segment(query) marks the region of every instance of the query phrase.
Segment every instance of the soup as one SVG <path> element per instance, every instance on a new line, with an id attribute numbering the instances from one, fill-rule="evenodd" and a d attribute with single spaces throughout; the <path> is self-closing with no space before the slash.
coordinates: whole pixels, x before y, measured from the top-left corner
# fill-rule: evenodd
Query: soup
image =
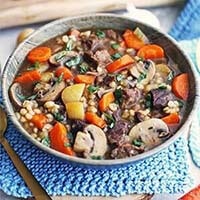
<path id="1" fill-rule="evenodd" d="M 102 29 L 81 30 L 71 29 L 65 34 L 52 39 L 31 50 L 28 54 L 9 90 L 9 94 L 18 119 L 31 136 L 43 144 L 67 155 L 90 159 L 116 159 L 134 156 L 158 146 L 173 135 L 180 125 L 188 95 L 189 82 L 187 73 L 181 73 L 177 65 L 172 62 L 173 58 L 169 58 L 162 47 L 149 41 L 148 36 L 143 33 L 141 29 L 137 28 L 133 30 L 118 31 L 110 29 Z"/>

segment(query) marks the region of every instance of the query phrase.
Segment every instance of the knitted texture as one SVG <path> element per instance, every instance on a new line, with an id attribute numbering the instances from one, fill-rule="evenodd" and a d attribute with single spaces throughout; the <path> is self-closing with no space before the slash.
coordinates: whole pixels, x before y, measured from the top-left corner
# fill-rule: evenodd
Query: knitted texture
<path id="1" fill-rule="evenodd" d="M 199 37 L 200 35 L 200 1 L 198 0 L 188 0 L 186 5 L 183 10 L 180 14 L 176 21 L 176 22 L 170 32 L 170 35 L 176 39 L 179 40 L 193 39 Z"/>

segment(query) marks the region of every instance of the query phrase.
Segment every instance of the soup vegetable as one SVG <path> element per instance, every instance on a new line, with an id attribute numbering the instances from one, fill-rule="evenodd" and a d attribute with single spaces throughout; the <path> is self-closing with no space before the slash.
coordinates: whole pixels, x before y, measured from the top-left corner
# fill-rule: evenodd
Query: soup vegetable
<path id="1" fill-rule="evenodd" d="M 29 52 L 16 77 L 10 88 L 9 95 L 15 109 L 17 118 L 32 137 L 47 146 L 68 155 L 91 159 L 114 159 L 130 157 L 149 150 L 162 143 L 175 133 L 181 122 L 188 94 L 189 86 L 188 74 L 180 72 L 178 68 L 166 54 L 162 47 L 149 41 L 148 37 L 137 27 L 135 30 L 124 30 L 123 32 L 110 29 L 102 30 L 96 29 L 83 31 L 72 29 L 65 34 L 52 39 L 33 49 Z"/>

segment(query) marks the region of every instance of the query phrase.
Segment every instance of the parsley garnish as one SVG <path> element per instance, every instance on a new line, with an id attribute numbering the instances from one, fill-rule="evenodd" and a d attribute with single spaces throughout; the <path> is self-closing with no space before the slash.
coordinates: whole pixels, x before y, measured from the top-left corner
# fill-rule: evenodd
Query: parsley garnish
<path id="1" fill-rule="evenodd" d="M 64 116 L 58 112 L 54 113 L 53 114 L 53 115 L 55 119 L 56 120 L 60 122 L 62 122 L 64 120 Z"/>
<path id="2" fill-rule="evenodd" d="M 98 31 L 97 29 L 96 34 L 98 38 L 105 38 L 105 33 L 103 31 L 99 30 Z"/>
<path id="3" fill-rule="evenodd" d="M 69 40 L 66 45 L 66 51 L 71 51 L 73 48 L 73 43 L 74 43 L 72 39 L 69 39 Z"/>
<path id="4" fill-rule="evenodd" d="M 39 69 L 40 65 L 40 63 L 39 62 L 35 62 L 35 63 L 31 65 L 31 66 L 26 69 L 29 71 L 30 71 L 34 70 Z"/>
<path id="5" fill-rule="evenodd" d="M 114 60 L 121 58 L 123 56 L 119 53 L 116 53 L 114 54 L 110 57 Z"/>
<path id="6" fill-rule="evenodd" d="M 57 78 L 56 83 L 59 83 L 63 81 L 63 73 Z"/>
<path id="7" fill-rule="evenodd" d="M 171 81 L 172 80 L 174 76 L 174 72 L 172 71 L 168 74 L 167 79 L 169 81 Z"/>
<path id="8" fill-rule="evenodd" d="M 121 89 L 116 89 L 114 92 L 114 94 L 116 101 L 118 104 L 122 103 L 123 99 L 123 94 Z"/>
<path id="9" fill-rule="evenodd" d="M 116 121 L 115 120 L 112 115 L 108 114 L 109 113 L 104 113 L 104 114 L 106 118 L 107 123 L 109 128 L 113 128 L 115 124 Z"/>
<path id="10" fill-rule="evenodd" d="M 141 73 L 137 80 L 139 82 L 143 81 L 142 80 L 146 78 L 147 74 L 143 73 Z"/>
<path id="11" fill-rule="evenodd" d="M 17 96 L 20 100 L 21 101 L 28 100 L 32 100 L 36 99 L 37 95 L 38 94 L 36 94 L 29 96 L 25 96 L 21 94 L 16 93 L 18 94 L 16 94 Z"/>
<path id="12" fill-rule="evenodd" d="M 65 145 L 63 146 L 67 147 L 71 147 L 71 144 L 68 142 L 67 142 L 63 144 Z"/>
<path id="13" fill-rule="evenodd" d="M 87 88 L 90 93 L 93 93 L 99 90 L 99 88 L 100 87 L 91 85 Z"/>
<path id="14" fill-rule="evenodd" d="M 116 43 L 112 44 L 111 43 L 111 47 L 114 49 L 118 49 L 120 45 Z"/>
<path id="15" fill-rule="evenodd" d="M 179 106 L 181 109 L 184 105 L 184 103 L 182 101 L 178 99 L 177 102 L 178 100 Z"/>
<path id="16" fill-rule="evenodd" d="M 152 106 L 152 97 L 151 93 L 148 93 L 145 99 L 145 107 L 148 108 L 152 108 L 153 104 Z"/>
<path id="17" fill-rule="evenodd" d="M 48 147 L 50 147 L 50 142 L 49 137 L 44 137 L 41 142 L 43 144 Z"/>
<path id="18" fill-rule="evenodd" d="M 83 74 L 87 72 L 89 68 L 88 64 L 83 62 L 83 63 L 80 64 L 78 69 L 80 73 L 84 73 Z"/>
<path id="19" fill-rule="evenodd" d="M 125 77 L 121 74 L 117 74 L 116 76 L 116 80 L 119 82 Z"/>
<path id="20" fill-rule="evenodd" d="M 60 51 L 62 52 L 58 52 L 55 56 L 54 58 L 56 62 L 58 62 L 62 60 L 62 58 L 64 58 L 67 52 L 65 51 Z"/>
<path id="21" fill-rule="evenodd" d="M 103 158 L 100 156 L 91 156 L 91 159 L 96 160 L 101 160 Z"/>
<path id="22" fill-rule="evenodd" d="M 69 60 L 65 62 L 65 66 L 70 67 L 78 65 L 81 61 L 82 60 L 80 56 L 76 56 L 78 57 L 74 57 Z"/>
<path id="23" fill-rule="evenodd" d="M 158 88 L 161 89 L 167 89 L 167 86 L 163 84 L 161 84 L 161 86 L 160 84 Z"/>
<path id="24" fill-rule="evenodd" d="M 140 139 L 134 139 L 132 142 L 133 145 L 139 147 L 143 144 L 142 140 Z"/>

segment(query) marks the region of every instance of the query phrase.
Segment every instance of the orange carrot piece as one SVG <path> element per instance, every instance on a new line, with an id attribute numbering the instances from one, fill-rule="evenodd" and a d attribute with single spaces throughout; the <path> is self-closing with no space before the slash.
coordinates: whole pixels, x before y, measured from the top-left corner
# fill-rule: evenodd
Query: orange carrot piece
<path id="1" fill-rule="evenodd" d="M 172 84 L 172 92 L 178 97 L 184 100 L 187 100 L 189 92 L 189 77 L 187 73 L 184 73 L 179 75 L 174 78 L 173 77 Z"/>
<path id="2" fill-rule="evenodd" d="M 120 43 L 120 47 L 125 48 L 126 48 L 126 44 L 124 40 L 123 39 Z"/>
<path id="3" fill-rule="evenodd" d="M 167 124 L 176 124 L 180 122 L 180 118 L 178 114 L 179 113 L 172 113 L 162 118 L 163 121 Z"/>
<path id="4" fill-rule="evenodd" d="M 100 117 L 96 114 L 91 112 L 86 112 L 85 115 L 85 120 L 90 123 L 95 125 L 101 128 L 104 128 L 106 126 L 106 122 Z"/>
<path id="5" fill-rule="evenodd" d="M 63 124 L 59 122 L 57 122 L 52 129 L 49 134 L 50 140 L 50 144 L 52 148 L 58 151 L 71 156 L 74 155 L 74 151 L 72 149 L 70 145 L 69 140 L 67 137 L 67 130 Z"/>
<path id="6" fill-rule="evenodd" d="M 14 80 L 14 82 L 23 83 L 25 84 L 38 81 L 41 79 L 41 75 L 39 71 L 35 70 L 31 70 L 33 71 L 28 71 L 24 72 Z"/>
<path id="7" fill-rule="evenodd" d="M 137 52 L 137 56 L 145 59 L 149 59 L 162 58 L 164 57 L 164 52 L 163 48 L 158 45 L 152 44 L 148 45 L 143 46 L 140 50 L 139 48 L 139 51 Z"/>
<path id="8" fill-rule="evenodd" d="M 136 49 L 137 50 L 138 50 L 144 46 L 145 44 L 141 39 L 137 37 L 138 36 L 134 34 L 134 32 L 128 29 L 127 29 L 123 35 L 123 37 L 125 41 L 127 47 Z"/>
<path id="9" fill-rule="evenodd" d="M 106 66 L 107 71 L 110 73 L 112 73 L 123 69 L 127 66 L 133 63 L 134 63 L 134 61 L 132 57 L 128 55 L 125 55 L 120 58 L 116 60 L 110 64 Z"/>
<path id="10" fill-rule="evenodd" d="M 80 33 L 77 29 L 73 29 L 69 31 L 71 32 L 69 34 L 74 36 L 77 37 L 81 34 Z"/>
<path id="11" fill-rule="evenodd" d="M 198 186 L 190 191 L 186 194 L 180 198 L 178 199 L 181 200 L 200 200 L 200 185 L 198 185 Z"/>
<path id="12" fill-rule="evenodd" d="M 72 79 L 73 78 L 73 74 L 72 73 L 68 68 L 61 66 L 57 68 L 55 72 L 56 77 L 62 76 L 60 75 L 63 74 L 63 79 L 65 80 Z"/>
<path id="13" fill-rule="evenodd" d="M 78 83 L 93 84 L 95 80 L 96 77 L 92 75 L 79 75 L 81 74 L 77 75 L 74 79 L 75 82 Z"/>
<path id="14" fill-rule="evenodd" d="M 33 49 L 29 52 L 27 57 L 28 61 L 33 62 L 31 63 L 38 62 L 44 62 L 48 60 L 50 58 L 51 54 L 52 53 L 50 48 L 48 47 L 37 47 Z"/>
<path id="15" fill-rule="evenodd" d="M 115 98 L 113 92 L 109 92 L 103 95 L 103 96 L 100 100 L 98 104 L 99 106 L 100 111 L 102 112 L 106 111 L 107 107 L 108 109 L 109 104 L 115 101 Z"/>
<path id="16" fill-rule="evenodd" d="M 30 120 L 37 128 L 41 130 L 47 122 L 47 117 L 43 114 L 36 114 L 34 115 L 33 116 L 31 120 Z"/>

